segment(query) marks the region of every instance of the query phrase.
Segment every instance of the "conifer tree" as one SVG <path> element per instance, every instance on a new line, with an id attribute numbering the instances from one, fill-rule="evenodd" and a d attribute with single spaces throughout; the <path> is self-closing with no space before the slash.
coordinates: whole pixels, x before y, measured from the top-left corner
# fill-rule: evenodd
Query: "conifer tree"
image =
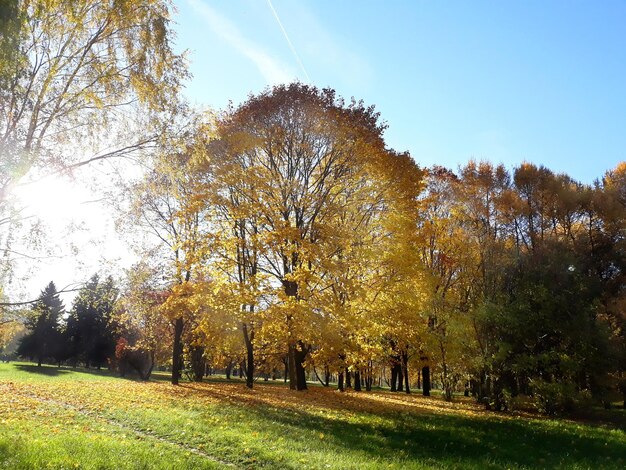
<path id="1" fill-rule="evenodd" d="M 22 338 L 18 348 L 18 355 L 36 359 L 39 368 L 45 359 L 54 358 L 58 363 L 62 355 L 63 343 L 61 323 L 65 308 L 58 294 L 54 283 L 50 282 L 42 292 L 39 299 L 34 306 L 32 310 L 32 316 L 27 320 L 26 325 L 29 330 L 28 334 Z"/>

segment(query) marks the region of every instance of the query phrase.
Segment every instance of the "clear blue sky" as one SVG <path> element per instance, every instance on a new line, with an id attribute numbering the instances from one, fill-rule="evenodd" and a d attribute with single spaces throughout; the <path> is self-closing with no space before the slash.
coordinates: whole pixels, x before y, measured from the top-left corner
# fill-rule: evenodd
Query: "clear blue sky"
<path id="1" fill-rule="evenodd" d="M 270 84 L 297 79 L 323 87 L 331 87 L 346 98 L 355 97 L 375 106 L 389 126 L 386 136 L 389 146 L 401 151 L 409 150 L 418 163 L 426 167 L 436 163 L 454 168 L 471 158 L 486 159 L 511 167 L 525 160 L 543 165 L 588 183 L 626 158 L 626 1 L 382 1 L 258 0 L 174 0 L 179 13 L 176 17 L 177 48 L 188 49 L 193 77 L 186 94 L 197 104 L 220 109 L 231 100 L 236 104 Z M 271 9 L 272 4 L 295 50 L 294 54 Z"/>

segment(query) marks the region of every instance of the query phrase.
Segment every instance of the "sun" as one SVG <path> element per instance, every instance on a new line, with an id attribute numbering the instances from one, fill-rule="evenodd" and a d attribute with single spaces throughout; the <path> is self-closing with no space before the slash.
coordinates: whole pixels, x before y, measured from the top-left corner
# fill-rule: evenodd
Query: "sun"
<path id="1" fill-rule="evenodd" d="M 15 195 L 25 217 L 34 216 L 44 220 L 59 219 L 69 219 L 86 215 L 89 210 L 84 203 L 90 196 L 89 192 L 71 179 L 58 176 L 48 176 L 34 182 L 22 184 L 15 189 Z"/>

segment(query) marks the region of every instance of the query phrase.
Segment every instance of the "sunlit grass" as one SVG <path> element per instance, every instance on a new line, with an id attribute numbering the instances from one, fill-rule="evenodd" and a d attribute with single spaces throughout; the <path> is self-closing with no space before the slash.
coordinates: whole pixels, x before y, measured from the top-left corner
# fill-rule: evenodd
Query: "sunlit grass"
<path id="1" fill-rule="evenodd" d="M 45 367 L 39 372 L 36 367 L 15 364 L 0 366 L 0 461 L 5 468 L 145 468 L 213 468 L 230 464 L 240 468 L 536 468 L 623 468 L 626 464 L 626 435 L 623 430 L 562 420 L 549 420 L 488 413 L 470 402 L 445 403 L 439 399 L 385 392 L 341 393 L 317 387 L 305 392 L 294 392 L 281 385 L 271 386 L 260 381 L 251 392 L 241 383 L 212 382 L 174 387 L 163 381 L 145 383 L 116 378 L 105 372 L 89 372 Z"/>

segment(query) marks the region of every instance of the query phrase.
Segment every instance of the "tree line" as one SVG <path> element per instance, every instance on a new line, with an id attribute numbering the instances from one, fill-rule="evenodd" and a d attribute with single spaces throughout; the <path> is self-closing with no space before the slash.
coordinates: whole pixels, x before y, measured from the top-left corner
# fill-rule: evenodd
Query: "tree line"
<path id="1" fill-rule="evenodd" d="M 523 163 L 510 172 L 501 165 L 471 161 L 456 172 L 440 167 L 420 168 L 410 156 L 387 148 L 383 137 L 384 127 L 373 107 L 337 97 L 333 91 L 295 83 L 271 88 L 212 120 L 199 121 L 166 151 L 154 156 L 152 171 L 130 189 L 129 217 L 137 230 L 153 232 L 155 241 L 131 276 L 126 306 L 128 317 L 168 319 L 172 326 L 172 381 L 177 384 L 184 363 L 229 362 L 243 363 L 248 387 L 252 387 L 256 373 L 284 369 L 292 389 L 306 389 L 308 373 L 334 374 L 341 390 L 348 378 L 368 390 L 383 368 L 392 390 L 406 390 L 419 379 L 427 394 L 431 375 L 441 386 L 447 400 L 457 391 L 468 392 L 495 409 L 509 408 L 519 395 L 531 396 L 548 413 L 595 401 L 609 403 L 624 387 L 623 293 L 626 168 L 623 163 L 590 186 L 541 166 Z"/>

